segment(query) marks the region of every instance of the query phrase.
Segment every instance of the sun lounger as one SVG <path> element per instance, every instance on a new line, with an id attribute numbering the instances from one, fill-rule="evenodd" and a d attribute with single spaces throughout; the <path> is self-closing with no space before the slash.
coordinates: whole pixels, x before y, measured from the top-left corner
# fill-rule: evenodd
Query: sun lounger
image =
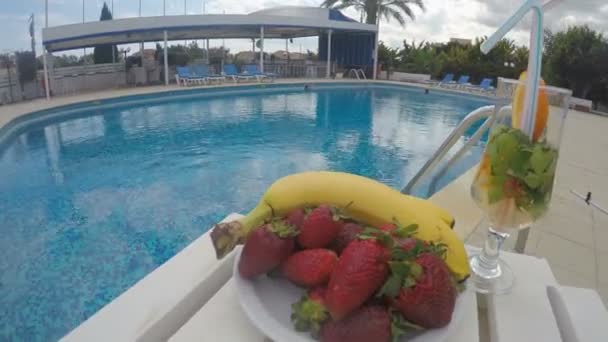
<path id="1" fill-rule="evenodd" d="M 240 80 L 253 80 L 257 79 L 256 76 L 252 75 L 244 74 L 238 72 L 236 66 L 233 64 L 225 64 L 223 67 L 223 75 L 227 78 L 232 79 L 236 84 Z"/>
<path id="2" fill-rule="evenodd" d="M 210 73 L 208 65 L 195 65 L 191 68 L 196 76 L 204 78 L 205 80 L 209 82 L 216 81 L 219 83 L 225 80 L 225 77 L 220 75 Z"/>
<path id="3" fill-rule="evenodd" d="M 179 67 L 179 66 L 175 68 L 177 73 L 176 76 L 176 80 L 178 85 L 188 86 L 188 85 L 196 83 L 197 84 L 203 84 L 207 81 L 205 79 L 196 75 L 187 67 Z"/>
<path id="4" fill-rule="evenodd" d="M 258 81 L 258 82 L 262 82 L 265 79 L 269 79 L 270 81 L 274 81 L 274 80 L 278 75 L 274 73 L 266 73 L 259 71 L 258 66 L 255 64 L 249 64 L 243 66 L 244 71 L 243 74 L 250 75 L 254 75 Z"/>

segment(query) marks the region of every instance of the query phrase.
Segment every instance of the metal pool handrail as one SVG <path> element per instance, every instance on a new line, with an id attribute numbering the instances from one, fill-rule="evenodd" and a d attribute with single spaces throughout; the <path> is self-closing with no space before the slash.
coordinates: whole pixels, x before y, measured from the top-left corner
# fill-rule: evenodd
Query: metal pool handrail
<path id="1" fill-rule="evenodd" d="M 436 151 L 400 192 L 406 194 L 410 194 L 413 188 L 419 184 L 419 182 L 431 173 L 447 153 L 472 125 L 482 119 L 487 119 L 477 130 L 465 145 L 449 160 L 444 169 L 439 172 L 432 181 L 430 185 L 434 185 L 439 177 L 443 175 L 460 157 L 472 147 L 491 126 L 499 115 L 504 115 L 511 112 L 511 106 L 504 106 L 505 103 L 498 103 L 495 105 L 483 106 L 469 113 L 452 131 Z"/>
<path id="2" fill-rule="evenodd" d="M 510 106 L 505 106 L 500 108 L 497 114 L 492 113 L 476 131 L 446 164 L 443 168 L 434 175 L 428 189 L 427 196 L 430 197 L 435 192 L 438 182 L 453 165 L 469 150 L 471 149 L 492 126 L 495 121 L 500 118 L 511 115 L 512 107 Z"/>
<path id="3" fill-rule="evenodd" d="M 354 74 L 356 78 L 356 79 L 360 80 L 361 78 L 363 79 L 367 79 L 365 73 L 362 69 L 357 69 L 353 68 L 349 70 L 348 75 Z"/>

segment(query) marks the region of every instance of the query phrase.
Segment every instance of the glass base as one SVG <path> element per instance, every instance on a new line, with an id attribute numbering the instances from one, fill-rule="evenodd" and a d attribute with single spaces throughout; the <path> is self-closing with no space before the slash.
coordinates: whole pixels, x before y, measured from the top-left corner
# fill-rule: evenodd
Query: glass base
<path id="1" fill-rule="evenodd" d="M 514 284 L 514 275 L 512 269 L 502 260 L 498 258 L 498 266 L 494 269 L 489 269 L 481 265 L 480 255 L 475 255 L 470 258 L 471 276 L 468 282 L 468 286 L 472 286 L 475 291 L 479 293 L 490 294 L 505 294 L 510 292 Z"/>

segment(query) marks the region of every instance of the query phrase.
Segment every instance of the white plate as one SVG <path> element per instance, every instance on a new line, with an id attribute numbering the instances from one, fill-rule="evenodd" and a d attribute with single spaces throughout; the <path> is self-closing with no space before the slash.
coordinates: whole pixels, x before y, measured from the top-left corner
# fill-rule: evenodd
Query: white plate
<path id="1" fill-rule="evenodd" d="M 305 290 L 292 284 L 284 278 L 270 278 L 266 276 L 260 276 L 253 280 L 248 280 L 241 277 L 238 271 L 238 265 L 241 255 L 242 247 L 238 247 L 233 268 L 233 277 L 241 306 L 252 323 L 263 333 L 275 342 L 315 342 L 307 333 L 300 333 L 294 330 L 290 319 L 291 313 L 291 304 L 296 302 L 305 294 Z M 450 324 L 444 328 L 428 330 L 414 337 L 410 335 L 407 341 L 414 342 L 444 342 L 454 332 L 462 321 L 463 315 L 467 312 L 466 308 L 470 305 L 475 305 L 475 295 L 473 291 L 467 290 L 459 295 L 456 301 L 455 309 Z"/>

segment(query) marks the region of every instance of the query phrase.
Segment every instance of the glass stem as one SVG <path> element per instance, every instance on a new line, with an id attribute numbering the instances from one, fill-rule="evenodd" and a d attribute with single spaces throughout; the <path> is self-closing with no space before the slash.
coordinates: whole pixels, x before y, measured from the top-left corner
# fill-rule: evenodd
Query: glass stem
<path id="1" fill-rule="evenodd" d="M 504 241 L 509 235 L 509 234 L 496 231 L 490 227 L 488 230 L 488 235 L 486 239 L 484 247 L 479 257 L 479 262 L 480 266 L 487 270 L 491 270 L 498 275 L 500 274 L 500 270 L 498 270 L 498 261 L 500 249 Z"/>

